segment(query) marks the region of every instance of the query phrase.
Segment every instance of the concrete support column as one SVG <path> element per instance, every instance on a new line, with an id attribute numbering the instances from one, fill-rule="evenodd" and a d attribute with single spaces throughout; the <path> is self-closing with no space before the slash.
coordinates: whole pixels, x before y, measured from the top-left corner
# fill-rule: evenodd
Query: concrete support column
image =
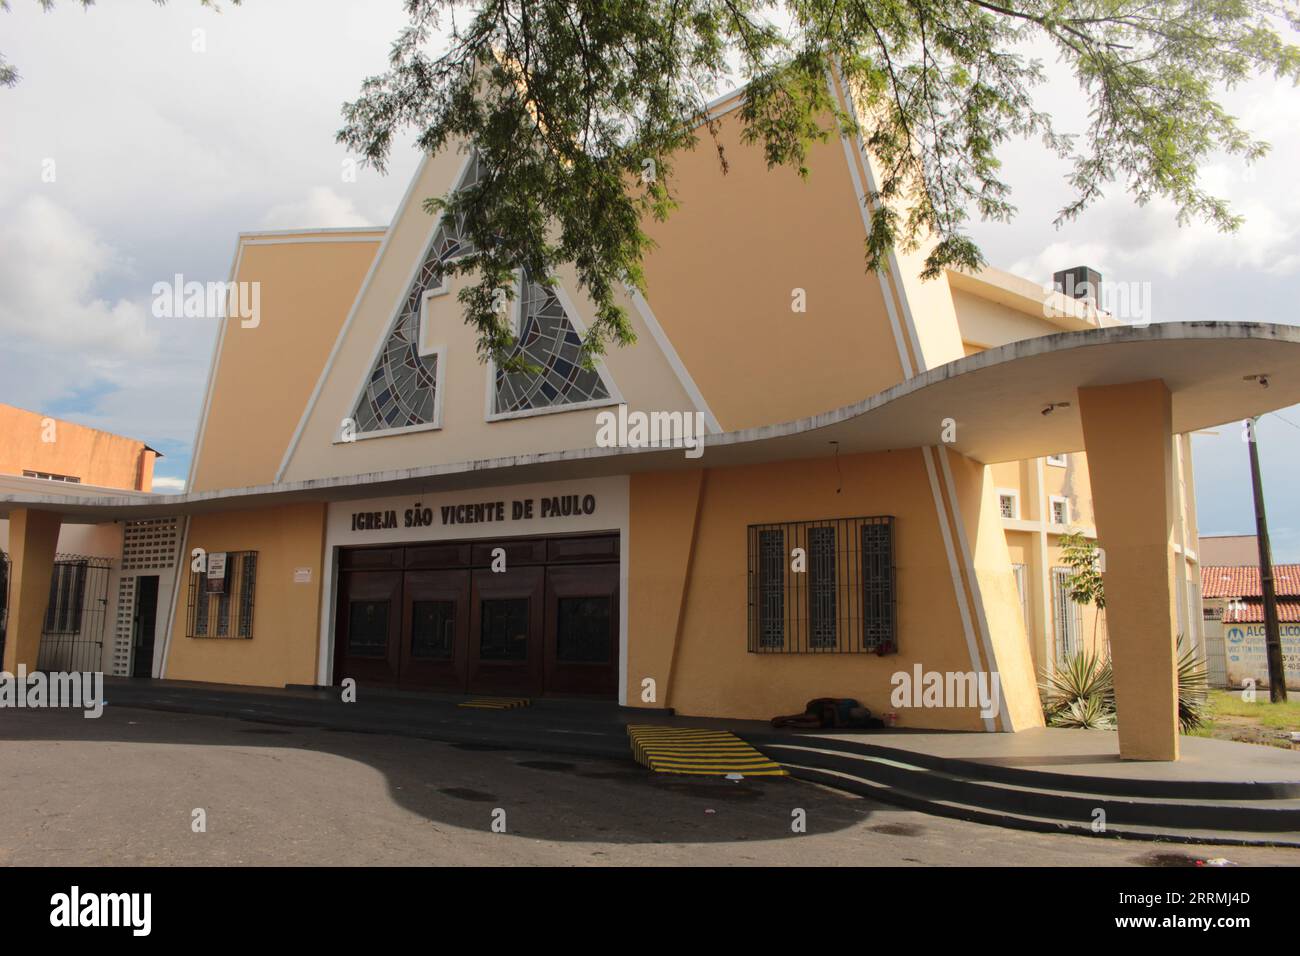
<path id="1" fill-rule="evenodd" d="M 3 666 L 3 670 L 15 674 L 20 663 L 30 671 L 36 667 L 61 521 L 58 513 L 17 509 L 10 513 L 10 583 L 8 621 Z"/>
<path id="2" fill-rule="evenodd" d="M 1099 542 L 1105 553 L 1104 580 L 1118 719 L 1121 759 L 1148 760 L 1177 760 L 1179 755 L 1176 658 L 1177 619 L 1172 547 L 1175 530 L 1175 498 L 1171 398 L 1164 381 L 1156 380 L 1121 385 L 1080 388 L 1078 394 Z"/>

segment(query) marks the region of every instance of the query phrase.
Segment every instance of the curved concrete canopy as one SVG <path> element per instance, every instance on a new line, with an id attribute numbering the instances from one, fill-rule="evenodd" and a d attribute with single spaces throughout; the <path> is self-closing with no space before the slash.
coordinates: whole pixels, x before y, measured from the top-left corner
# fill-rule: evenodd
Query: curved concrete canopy
<path id="1" fill-rule="evenodd" d="M 916 376 L 862 401 L 809 418 L 707 437 L 703 458 L 687 459 L 681 449 L 594 448 L 455 463 L 421 468 L 182 495 L 73 497 L 24 494 L 0 494 L 0 517 L 21 506 L 61 512 L 69 522 L 141 518 L 271 506 L 298 501 L 330 501 L 680 468 L 719 467 L 830 455 L 837 442 L 839 453 L 896 450 L 941 444 L 946 420 L 955 422 L 955 451 L 989 464 L 1084 449 L 1075 391 L 1079 388 L 1162 378 L 1172 393 L 1174 432 L 1197 431 L 1300 402 L 1300 327 L 1267 323 L 1177 322 L 1140 327 L 1121 326 L 1062 333 L 1025 340 L 972 355 Z M 1267 375 L 1268 388 L 1246 377 Z M 1048 404 L 1069 402 L 1044 416 Z"/>

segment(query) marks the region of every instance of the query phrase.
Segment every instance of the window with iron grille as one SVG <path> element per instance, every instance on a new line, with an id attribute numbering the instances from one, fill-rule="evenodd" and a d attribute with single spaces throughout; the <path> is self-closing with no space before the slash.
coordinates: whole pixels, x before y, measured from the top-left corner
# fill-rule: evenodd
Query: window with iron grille
<path id="1" fill-rule="evenodd" d="M 80 634 L 86 582 L 87 561 L 82 560 L 56 561 L 53 568 L 43 630 L 43 634 Z"/>
<path id="2" fill-rule="evenodd" d="M 748 651 L 758 653 L 884 653 L 896 650 L 896 606 L 892 516 L 879 516 L 755 525 L 748 527 L 749 589 Z"/>
<path id="3" fill-rule="evenodd" d="M 190 572 L 187 636 L 193 638 L 252 639 L 257 561 L 258 551 L 226 552 L 226 574 L 218 590 L 209 590 L 207 571 Z"/>
<path id="4" fill-rule="evenodd" d="M 1069 567 L 1052 567 L 1051 572 L 1057 663 L 1064 663 L 1081 648 L 1081 606 L 1072 599 L 1070 582 L 1073 573 Z"/>
<path id="5" fill-rule="evenodd" d="M 834 648 L 836 643 L 836 528 L 832 526 L 817 526 L 808 529 L 809 617 L 811 646 L 817 649 Z"/>
<path id="6" fill-rule="evenodd" d="M 780 528 L 763 530 L 758 533 L 759 562 L 758 581 L 758 636 L 760 645 L 765 649 L 782 649 L 785 638 L 785 563 L 784 534 Z"/>

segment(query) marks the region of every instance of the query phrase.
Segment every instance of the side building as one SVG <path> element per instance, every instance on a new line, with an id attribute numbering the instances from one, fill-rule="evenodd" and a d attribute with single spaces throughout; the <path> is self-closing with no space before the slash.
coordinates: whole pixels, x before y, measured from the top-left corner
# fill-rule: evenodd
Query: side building
<path id="1" fill-rule="evenodd" d="M 43 601 L 36 609 L 40 627 L 39 650 L 32 665 L 47 670 L 89 670 L 121 675 L 154 676 L 160 671 L 166 606 L 172 595 L 180 521 L 165 517 L 140 520 L 110 520 L 56 524 L 43 535 L 52 551 L 52 573 L 44 580 L 31 582 Z M 95 494 L 143 502 L 152 498 L 154 464 L 161 454 L 145 442 L 0 403 L 0 494 L 31 495 L 49 500 Z M 11 531 L 9 518 L 0 517 L 0 654 L 4 648 L 9 624 Z M 23 515 L 24 533 L 28 521 L 42 522 Z"/>

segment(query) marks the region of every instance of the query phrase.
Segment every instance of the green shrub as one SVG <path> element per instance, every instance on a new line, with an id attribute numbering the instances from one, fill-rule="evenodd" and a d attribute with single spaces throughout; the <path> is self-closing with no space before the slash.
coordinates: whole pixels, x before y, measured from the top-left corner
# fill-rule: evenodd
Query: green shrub
<path id="1" fill-rule="evenodd" d="M 1115 713 L 1113 674 L 1109 659 L 1088 650 L 1082 650 L 1067 658 L 1046 680 L 1041 686 L 1045 719 L 1048 726 L 1093 729 L 1114 729 Z"/>
<path id="2" fill-rule="evenodd" d="M 1040 686 L 1047 726 L 1089 729 L 1114 729 L 1117 721 L 1112 667 L 1110 659 L 1088 650 L 1082 650 L 1068 657 Z M 1205 664 L 1197 659 L 1194 648 L 1189 648 L 1180 654 L 1177 664 L 1178 690 L 1178 718 L 1181 733 L 1190 733 L 1203 725 L 1207 715 L 1208 678 Z"/>

